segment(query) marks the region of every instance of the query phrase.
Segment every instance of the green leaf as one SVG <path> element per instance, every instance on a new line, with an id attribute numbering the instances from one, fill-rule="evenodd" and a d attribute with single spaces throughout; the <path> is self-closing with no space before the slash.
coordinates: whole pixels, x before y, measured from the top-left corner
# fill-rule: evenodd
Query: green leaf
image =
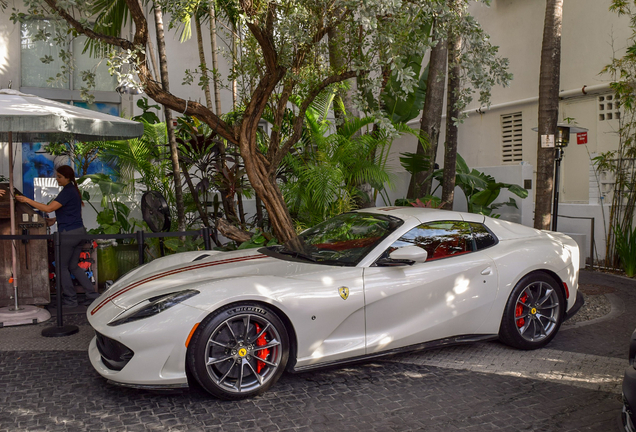
<path id="1" fill-rule="evenodd" d="M 100 226 L 104 226 L 113 223 L 115 218 L 114 213 L 111 209 L 105 209 L 100 212 L 97 215 L 96 221 Z"/>
<path id="2" fill-rule="evenodd" d="M 116 234 L 120 233 L 120 228 L 121 228 L 118 224 L 114 224 L 112 225 L 105 225 L 103 226 L 105 235 L 106 234 Z"/>
<path id="3" fill-rule="evenodd" d="M 430 158 L 426 155 L 422 154 L 412 153 L 407 152 L 405 153 L 401 153 L 400 162 L 406 171 L 412 174 L 427 171 L 430 167 Z"/>
<path id="4" fill-rule="evenodd" d="M 514 184 L 506 184 L 506 186 L 508 190 L 521 198 L 526 198 L 528 195 L 528 190 L 518 185 Z"/>
<path id="5" fill-rule="evenodd" d="M 405 123 L 417 117 L 423 109 L 426 95 L 429 66 L 427 65 L 424 69 L 419 79 L 417 86 L 409 93 L 405 95 L 398 89 L 399 83 L 392 77 L 390 82 L 387 86 L 387 91 L 383 93 L 382 98 L 384 106 L 384 110 L 389 116 L 394 123 Z M 420 63 L 423 58 L 419 57 Z"/>
<path id="6" fill-rule="evenodd" d="M 476 193 L 470 197 L 470 202 L 476 206 L 485 207 L 489 206 L 499 195 L 501 189 L 486 189 Z"/>

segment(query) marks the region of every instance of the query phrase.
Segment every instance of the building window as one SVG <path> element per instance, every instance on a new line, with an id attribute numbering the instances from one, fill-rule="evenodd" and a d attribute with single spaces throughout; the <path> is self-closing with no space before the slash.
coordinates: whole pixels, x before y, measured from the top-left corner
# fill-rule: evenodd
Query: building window
<path id="1" fill-rule="evenodd" d="M 523 160 L 522 143 L 522 112 L 517 113 L 501 115 L 502 145 L 502 161 L 504 164 L 509 163 L 518 163 Z"/>
<path id="2" fill-rule="evenodd" d="M 21 25 L 21 65 L 22 87 L 38 87 L 61 88 L 69 89 L 69 82 L 60 80 L 48 83 L 49 78 L 54 77 L 62 70 L 63 63 L 59 55 L 59 47 L 54 43 L 53 38 L 56 33 L 56 28 L 55 21 L 49 20 L 35 20 Z"/>
<path id="3" fill-rule="evenodd" d="M 620 105 L 613 95 L 609 94 L 607 95 L 603 95 L 598 97 L 598 117 L 599 121 L 619 120 L 621 115 L 620 110 Z"/>
<path id="4" fill-rule="evenodd" d="M 58 33 L 55 20 L 40 19 L 21 24 L 21 72 L 22 80 L 21 87 L 58 89 L 71 91 L 80 89 L 85 85 L 80 76 L 83 70 L 92 70 L 96 75 L 95 79 L 96 91 L 114 92 L 116 85 L 116 78 L 109 74 L 106 61 L 90 57 L 89 52 L 83 53 L 85 37 L 79 37 L 69 41 L 65 47 L 60 47 L 55 43 L 55 39 L 61 37 Z M 72 52 L 75 65 L 73 73 L 65 72 L 63 59 L 59 58 L 62 49 L 68 52 Z M 62 94 L 55 99 L 74 99 L 70 94 L 66 97 Z"/>

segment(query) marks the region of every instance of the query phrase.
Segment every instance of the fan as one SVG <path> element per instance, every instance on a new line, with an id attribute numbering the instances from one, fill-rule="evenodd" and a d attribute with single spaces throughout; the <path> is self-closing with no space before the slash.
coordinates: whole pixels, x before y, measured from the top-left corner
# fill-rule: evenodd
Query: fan
<path id="1" fill-rule="evenodd" d="M 141 202 L 142 218 L 153 232 L 167 232 L 170 228 L 170 213 L 167 202 L 163 195 L 156 191 L 147 191 L 142 195 Z M 162 237 L 159 237 L 161 256 L 164 256 L 164 241 Z"/>

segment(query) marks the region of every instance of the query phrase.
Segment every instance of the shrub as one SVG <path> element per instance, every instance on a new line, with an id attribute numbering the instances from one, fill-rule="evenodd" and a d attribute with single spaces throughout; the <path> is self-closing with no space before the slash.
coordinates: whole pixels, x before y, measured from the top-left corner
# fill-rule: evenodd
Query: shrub
<path id="1" fill-rule="evenodd" d="M 636 227 L 632 230 L 628 229 L 621 231 L 618 227 L 614 227 L 616 253 L 617 253 L 622 267 L 628 277 L 633 277 L 636 273 Z"/>

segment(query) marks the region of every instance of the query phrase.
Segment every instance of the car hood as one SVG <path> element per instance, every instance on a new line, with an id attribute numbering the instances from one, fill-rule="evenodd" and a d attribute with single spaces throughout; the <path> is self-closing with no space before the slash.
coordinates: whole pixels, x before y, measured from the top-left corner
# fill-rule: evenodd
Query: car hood
<path id="1" fill-rule="evenodd" d="M 325 266 L 295 262 L 274 258 L 252 249 L 244 251 L 224 252 L 187 252 L 158 259 L 134 270 L 120 279 L 92 305 L 91 315 L 110 302 L 123 309 L 127 309 L 150 298 L 186 289 L 209 289 L 210 282 L 255 276 L 301 277 L 324 269 Z"/>

